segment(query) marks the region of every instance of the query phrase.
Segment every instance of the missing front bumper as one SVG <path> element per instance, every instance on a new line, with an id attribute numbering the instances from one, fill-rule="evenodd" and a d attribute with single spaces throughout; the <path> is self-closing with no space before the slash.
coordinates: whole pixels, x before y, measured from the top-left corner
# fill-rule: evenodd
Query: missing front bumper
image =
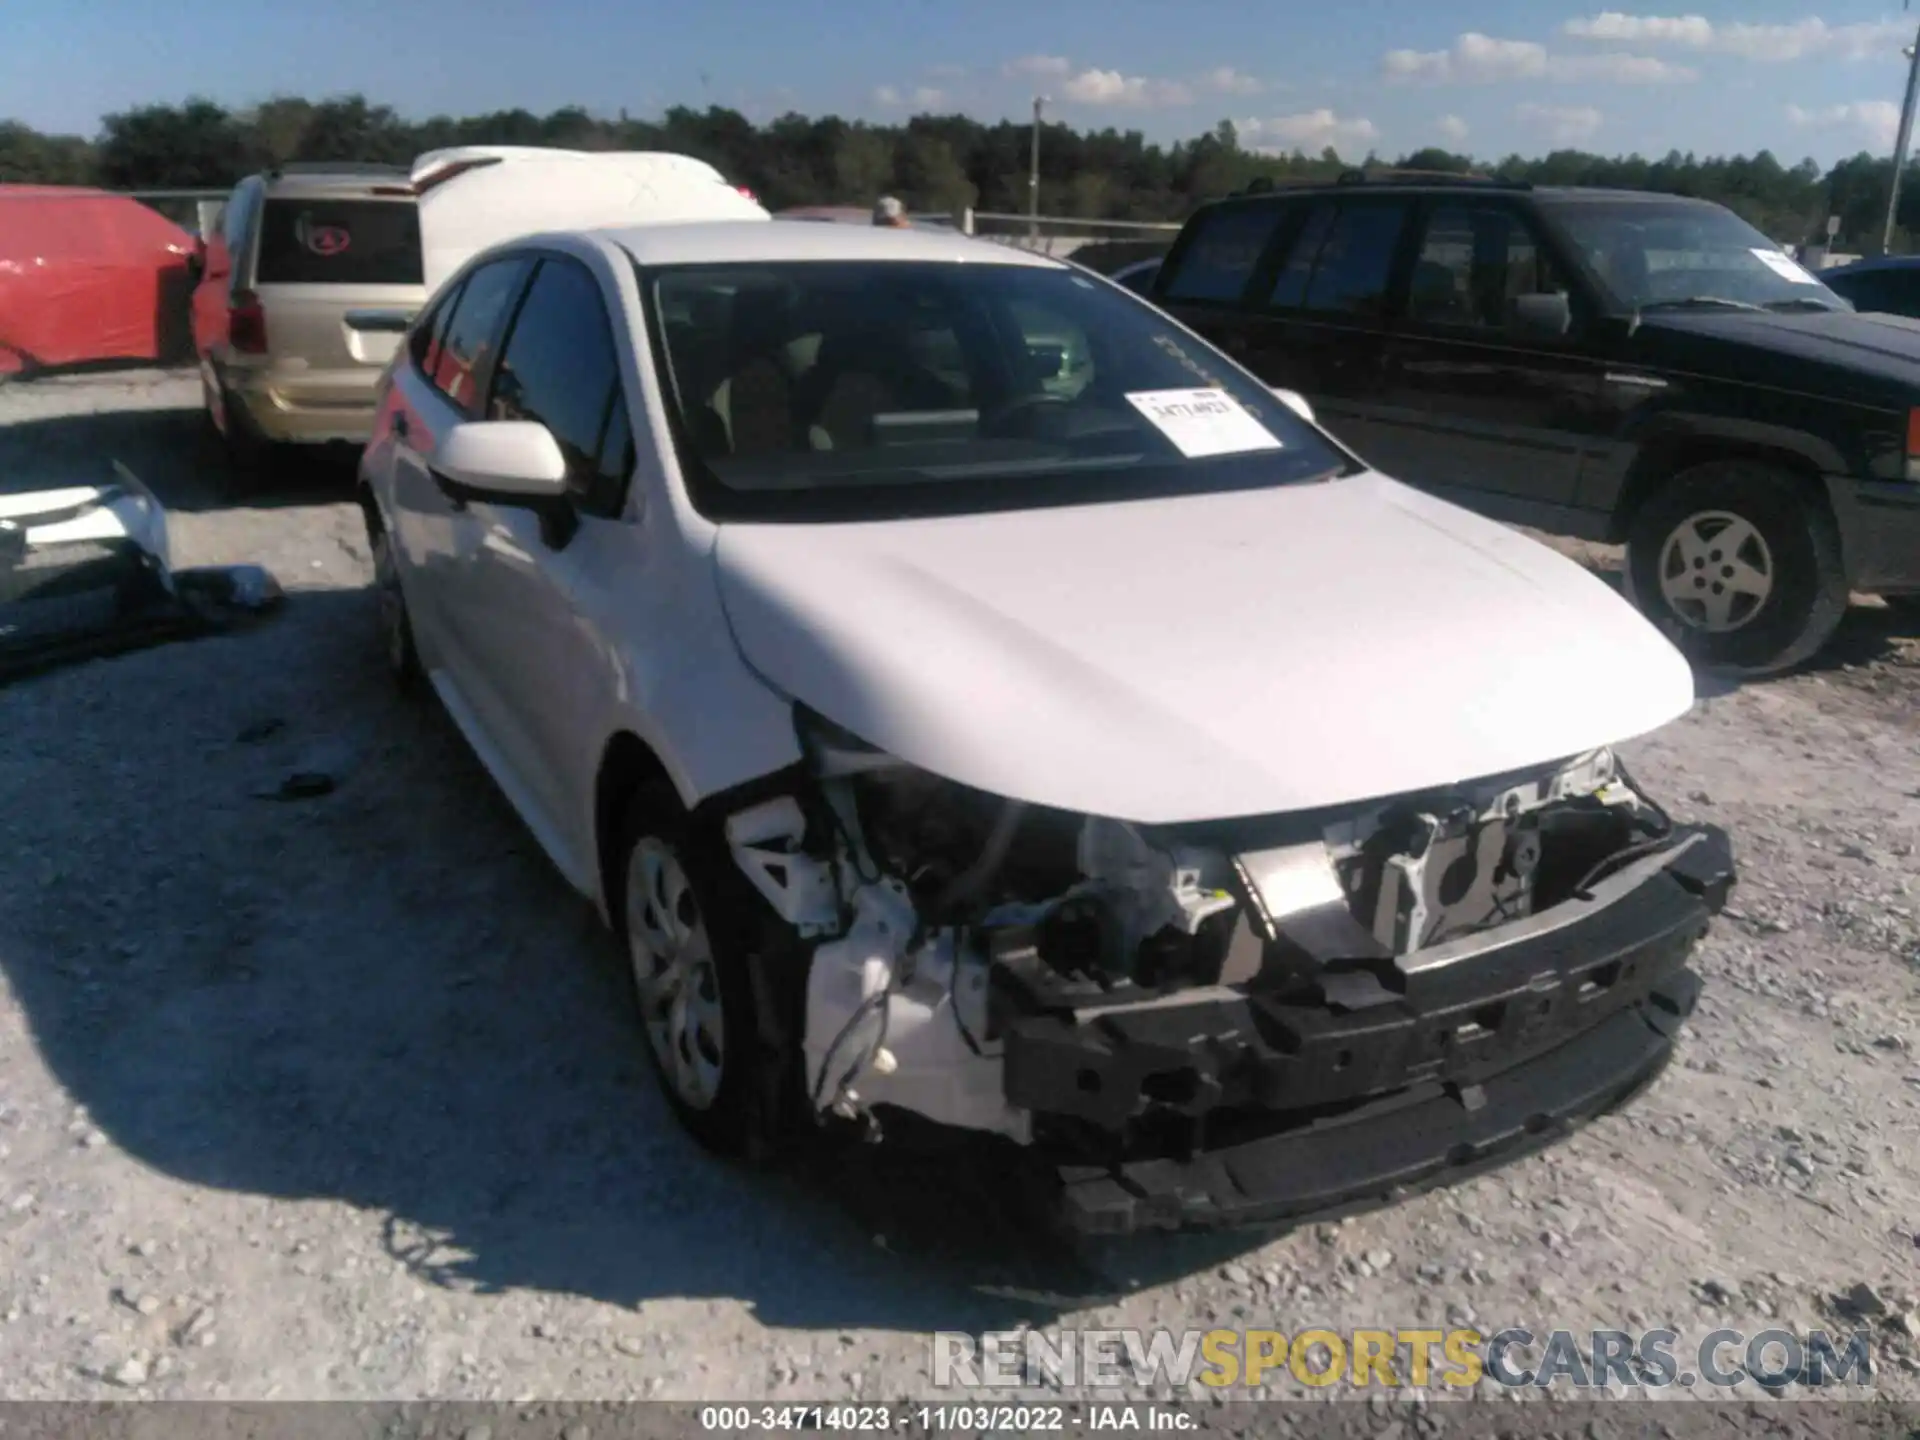
<path id="1" fill-rule="evenodd" d="M 1147 1226 L 1265 1223 L 1369 1204 L 1533 1149 L 1572 1123 L 1616 1105 L 1658 1072 L 1699 988 L 1685 961 L 1735 882 L 1730 845 L 1720 829 L 1682 828 L 1613 893 L 1551 924 L 1515 927 L 1514 934 L 1454 958 L 1411 956 L 1383 981 L 1328 987 L 1319 999 L 1263 993 L 1257 983 L 1101 1010 L 1056 1011 L 1022 1017 L 1007 1031 L 1006 1099 L 1035 1113 L 1037 1138 L 1056 1162 L 1065 1217 L 1075 1229 L 1118 1232 Z"/>
<path id="2" fill-rule="evenodd" d="M 1200 1154 L 1189 1161 L 1158 1159 L 1103 1167 L 1060 1166 L 1057 1211 L 1068 1229 L 1091 1234 L 1121 1234 L 1140 1230 L 1300 1223 L 1383 1206 L 1510 1162 L 1553 1143 L 1579 1124 L 1619 1106 L 1655 1079 L 1671 1057 L 1674 1036 L 1694 1005 L 1700 983 L 1690 970 L 1670 975 L 1644 1005 L 1621 1013 L 1557 1050 L 1468 1088 L 1433 1082 L 1327 1123 Z"/>

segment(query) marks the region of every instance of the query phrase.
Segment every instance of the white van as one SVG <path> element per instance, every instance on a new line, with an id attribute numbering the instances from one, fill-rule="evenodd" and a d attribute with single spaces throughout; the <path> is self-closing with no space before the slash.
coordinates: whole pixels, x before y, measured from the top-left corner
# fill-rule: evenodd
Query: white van
<path id="1" fill-rule="evenodd" d="M 374 414 L 375 386 L 407 325 L 447 275 L 480 249 L 537 230 L 665 221 L 771 218 L 753 197 L 700 159 L 667 152 L 598 153 L 514 146 L 467 146 L 428 152 L 406 169 L 360 166 L 288 167 L 242 180 L 205 245 L 193 316 L 207 413 L 227 449 L 229 486 L 242 491 L 265 477 L 271 448 L 284 443 L 366 442 Z"/>

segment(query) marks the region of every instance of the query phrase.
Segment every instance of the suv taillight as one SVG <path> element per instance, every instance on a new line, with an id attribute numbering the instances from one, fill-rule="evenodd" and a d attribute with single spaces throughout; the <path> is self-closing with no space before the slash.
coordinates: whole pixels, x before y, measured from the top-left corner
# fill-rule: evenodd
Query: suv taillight
<path id="1" fill-rule="evenodd" d="M 748 187 L 741 185 L 737 185 L 733 187 L 739 195 L 754 203 L 758 203 L 757 197 L 753 191 Z"/>
<path id="2" fill-rule="evenodd" d="M 257 295 L 250 291 L 241 291 L 234 296 L 229 306 L 228 321 L 228 338 L 230 346 L 237 352 L 249 354 L 265 354 L 268 348 L 265 313 Z"/>

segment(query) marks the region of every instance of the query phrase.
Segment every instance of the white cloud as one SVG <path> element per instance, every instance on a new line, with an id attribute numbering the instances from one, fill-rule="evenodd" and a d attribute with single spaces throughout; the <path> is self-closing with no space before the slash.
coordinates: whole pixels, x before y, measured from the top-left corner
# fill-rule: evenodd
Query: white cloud
<path id="1" fill-rule="evenodd" d="M 1235 122 L 1236 132 L 1242 142 L 1254 150 L 1287 152 L 1295 150 L 1317 152 L 1331 146 L 1337 149 L 1362 149 L 1371 145 L 1379 136 L 1378 127 L 1365 117 L 1340 117 L 1329 107 L 1268 119 L 1251 119 Z"/>
<path id="2" fill-rule="evenodd" d="M 1008 77 L 1049 78 L 1067 75 L 1071 69 L 1071 61 L 1065 57 L 1033 54 L 1010 61 L 1002 67 L 1003 74 Z"/>
<path id="3" fill-rule="evenodd" d="M 1539 42 L 1502 39 L 1471 31 L 1457 37 L 1450 49 L 1433 51 L 1395 50 L 1383 56 L 1382 69 L 1389 82 L 1416 82 L 1482 84 L 1534 79 L 1606 82 L 1620 84 L 1658 84 L 1697 80 L 1698 71 L 1654 57 L 1617 53 L 1570 56 L 1553 54 Z"/>
<path id="4" fill-rule="evenodd" d="M 1552 143 L 1566 145 L 1590 139 L 1603 125 L 1605 116 L 1595 107 L 1567 107 L 1524 103 L 1515 108 L 1516 118 L 1530 129 L 1543 129 Z"/>
<path id="5" fill-rule="evenodd" d="M 1222 66 L 1211 71 L 1201 78 L 1200 84 L 1205 89 L 1218 94 L 1248 95 L 1261 93 L 1266 87 L 1262 81 L 1230 66 Z"/>
<path id="6" fill-rule="evenodd" d="M 1457 115 L 1448 114 L 1443 116 L 1436 122 L 1434 127 L 1444 140 L 1456 144 L 1465 141 L 1469 133 L 1469 125 Z"/>
<path id="7" fill-rule="evenodd" d="M 1072 76 L 1062 85 L 1062 93 L 1067 100 L 1085 105 L 1136 108 L 1160 108 L 1190 104 L 1193 98 L 1190 89 L 1177 82 L 1128 75 L 1112 70 L 1089 69 Z"/>
<path id="8" fill-rule="evenodd" d="M 910 108 L 920 112 L 936 109 L 946 103 L 946 93 L 938 88 L 922 86 L 907 90 L 891 85 L 882 85 L 873 92 L 873 99 L 876 104 L 886 108 Z"/>
<path id="9" fill-rule="evenodd" d="M 1901 107 L 1889 101 L 1875 100 L 1841 104 L 1810 110 L 1797 105 L 1789 105 L 1786 110 L 1790 122 L 1798 128 L 1820 130 L 1849 129 L 1882 150 L 1891 148 L 1896 143 Z"/>
<path id="10" fill-rule="evenodd" d="M 1562 29 L 1570 36 L 1591 41 L 1663 44 L 1728 55 L 1768 64 L 1818 57 L 1861 59 L 1875 56 L 1894 57 L 1915 32 L 1910 22 L 1893 20 L 1832 25 L 1816 16 L 1785 24 L 1714 23 L 1701 16 L 1641 16 L 1611 11 L 1568 21 Z"/>
<path id="11" fill-rule="evenodd" d="M 1626 85 L 1648 85 L 1691 82 L 1700 78 L 1697 70 L 1653 57 L 1621 53 L 1606 53 L 1590 56 L 1550 56 L 1548 71 L 1551 78 L 1572 81 L 1593 81 Z"/>
<path id="12" fill-rule="evenodd" d="M 1451 49 L 1425 52 L 1404 49 L 1388 52 L 1381 63 L 1389 80 L 1415 80 L 1485 82 L 1545 76 L 1549 57 L 1545 47 L 1535 42 L 1499 39 L 1475 32 L 1460 34 Z"/>
<path id="13" fill-rule="evenodd" d="M 1715 27 L 1706 18 L 1695 15 L 1676 17 L 1635 16 L 1616 12 L 1603 12 L 1597 16 L 1570 19 L 1563 28 L 1566 35 L 1591 40 L 1680 44 L 1705 50 L 1711 43 Z"/>

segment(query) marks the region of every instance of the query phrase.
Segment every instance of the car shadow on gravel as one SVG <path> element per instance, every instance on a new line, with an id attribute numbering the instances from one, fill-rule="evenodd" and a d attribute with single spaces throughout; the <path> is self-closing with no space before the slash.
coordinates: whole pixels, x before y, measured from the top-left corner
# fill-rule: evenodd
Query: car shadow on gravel
<path id="1" fill-rule="evenodd" d="M 199 408 L 121 409 L 13 420 L 0 424 L 0 488 L 12 491 L 111 481 L 111 462 L 118 459 L 152 490 L 167 510 L 195 514 L 236 508 L 271 509 L 337 501 L 351 495 L 359 451 L 348 445 L 280 447 L 238 499 L 229 498 L 222 484 L 227 460 Z"/>
<path id="2" fill-rule="evenodd" d="M 50 1070 L 101 1131 L 132 1160 L 189 1184 L 270 1197 L 335 1200 L 362 1214 L 302 1221 L 324 1257 L 377 1243 L 426 1281 L 466 1290 L 569 1293 L 627 1307 L 654 1297 L 738 1297 L 768 1324 L 799 1327 L 988 1328 L 1041 1319 L 1134 1282 L 1152 1283 L 1245 1248 L 1259 1237 L 1141 1243 L 1099 1263 L 1046 1239 L 993 1170 L 889 1161 L 883 1148 L 785 1173 L 756 1172 L 707 1158 L 682 1135 L 654 1090 L 616 946 L 549 866 L 435 704 L 396 697 L 378 659 L 368 592 L 295 591 L 281 616 L 256 630 L 81 666 L 0 692 L 0 835 L 13 840 L 0 881 L 0 959 Z"/>

